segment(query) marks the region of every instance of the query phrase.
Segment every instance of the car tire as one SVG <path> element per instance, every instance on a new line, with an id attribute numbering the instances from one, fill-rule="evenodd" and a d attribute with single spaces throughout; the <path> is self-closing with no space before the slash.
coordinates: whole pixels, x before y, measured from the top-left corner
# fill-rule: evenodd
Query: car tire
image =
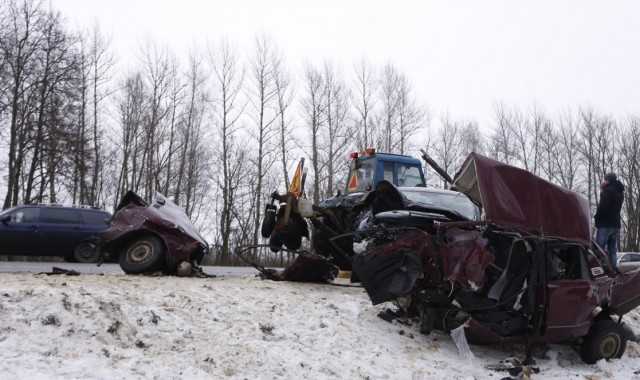
<path id="1" fill-rule="evenodd" d="M 609 360 L 615 358 L 619 358 L 623 355 L 626 348 L 627 338 L 625 331 L 621 325 L 609 319 L 596 321 L 589 330 L 588 334 L 584 337 L 581 349 L 581 357 L 584 362 L 588 364 L 593 364 L 602 359 Z"/>
<path id="2" fill-rule="evenodd" d="M 276 214 L 277 208 L 273 205 L 267 205 L 262 223 L 261 228 L 261 234 L 263 238 L 269 238 L 275 227 L 276 221 Z"/>
<path id="3" fill-rule="evenodd" d="M 97 246 L 89 242 L 85 241 L 86 242 L 82 242 L 75 247 L 73 254 L 73 258 L 74 262 L 83 263 L 95 263 L 99 261 L 100 252 Z"/>
<path id="4" fill-rule="evenodd" d="M 280 238 L 277 231 L 273 230 L 270 237 L 269 241 L 270 249 L 273 253 L 277 253 L 278 252 L 282 249 L 283 243 Z"/>
<path id="5" fill-rule="evenodd" d="M 302 241 L 302 236 L 294 232 L 294 233 L 280 235 L 280 239 L 283 244 L 289 249 L 293 250 L 297 250 L 301 247 Z"/>
<path id="6" fill-rule="evenodd" d="M 123 271 L 128 274 L 137 274 L 156 271 L 163 268 L 165 261 L 165 255 L 166 249 L 164 243 L 159 237 L 152 235 L 143 235 L 136 238 L 123 249 L 119 256 L 119 263 Z"/>

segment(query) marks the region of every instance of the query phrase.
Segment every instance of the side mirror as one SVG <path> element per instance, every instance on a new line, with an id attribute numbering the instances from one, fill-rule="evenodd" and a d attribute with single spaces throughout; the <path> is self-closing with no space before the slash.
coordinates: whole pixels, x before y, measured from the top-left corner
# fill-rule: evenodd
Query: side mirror
<path id="1" fill-rule="evenodd" d="M 1 219 L 0 217 L 0 222 L 2 222 L 4 224 L 8 223 L 11 219 L 11 216 L 9 215 L 4 215 L 4 217 L 3 215 Z"/>

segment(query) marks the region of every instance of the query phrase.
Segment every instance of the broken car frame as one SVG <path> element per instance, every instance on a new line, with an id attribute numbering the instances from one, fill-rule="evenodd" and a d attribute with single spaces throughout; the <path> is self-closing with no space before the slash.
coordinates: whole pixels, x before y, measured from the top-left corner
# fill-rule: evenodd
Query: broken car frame
<path id="1" fill-rule="evenodd" d="M 381 183 L 368 197 L 368 210 L 374 216 L 350 236 L 364 248 L 353 256 L 354 269 L 374 304 L 395 300 L 402 301 L 402 314 L 420 318 L 421 332 L 428 333 L 433 329 L 450 331 L 463 325 L 468 341 L 478 344 L 525 343 L 527 363 L 532 363 L 530 343 L 572 342 L 580 344 L 580 356 L 587 363 L 622 357 L 628 340 L 636 337 L 622 322 L 622 316 L 640 305 L 640 269 L 622 274 L 615 272 L 601 248 L 590 243 L 590 214 L 587 200 L 573 192 L 553 184 L 526 171 L 474 153 L 468 158 L 452 182 L 453 188 L 464 193 L 484 208 L 485 218 L 480 222 L 444 220 L 436 214 L 407 209 L 393 184 Z"/>

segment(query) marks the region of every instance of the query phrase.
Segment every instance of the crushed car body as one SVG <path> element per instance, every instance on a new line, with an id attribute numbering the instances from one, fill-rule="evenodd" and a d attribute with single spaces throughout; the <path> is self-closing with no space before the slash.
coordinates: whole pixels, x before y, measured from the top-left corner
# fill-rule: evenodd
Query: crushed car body
<path id="1" fill-rule="evenodd" d="M 100 233 L 101 249 L 104 254 L 112 258 L 117 258 L 120 265 L 125 273 L 134 274 L 162 271 L 168 274 L 178 274 L 191 265 L 198 265 L 209 250 L 209 246 L 180 207 L 161 194 L 157 194 L 153 202 L 149 203 L 130 190 L 123 197 L 109 223 L 109 227 Z"/>
<path id="2" fill-rule="evenodd" d="M 375 305 L 393 300 L 402 305 L 400 312 L 420 319 L 420 331 L 427 334 L 434 329 L 449 331 L 464 325 L 467 339 L 475 344 L 525 343 L 527 350 L 527 360 L 531 362 L 530 344 L 538 342 L 570 342 L 580 344 L 580 357 L 587 363 L 622 357 L 628 340 L 636 338 L 622 322 L 623 315 L 640 305 L 640 269 L 618 274 L 600 248 L 590 242 L 590 214 L 587 200 L 576 193 L 553 184 L 526 171 L 472 152 L 452 182 L 452 188 L 465 194 L 484 209 L 484 220 L 465 220 L 449 210 L 438 210 L 408 201 L 393 184 L 383 181 L 367 196 L 360 209 L 360 223 L 356 231 L 349 234 L 353 242 L 352 267 Z"/>

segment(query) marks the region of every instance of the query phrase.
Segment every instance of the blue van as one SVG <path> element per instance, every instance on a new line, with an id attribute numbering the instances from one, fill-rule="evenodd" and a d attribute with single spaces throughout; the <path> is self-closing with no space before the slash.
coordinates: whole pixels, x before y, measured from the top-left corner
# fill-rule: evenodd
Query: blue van
<path id="1" fill-rule="evenodd" d="M 108 227 L 108 220 L 112 217 L 109 212 L 85 206 L 66 206 L 54 204 L 37 204 L 16 206 L 0 212 L 0 255 L 47 256 L 62 256 L 68 261 L 87 263 L 97 262 L 100 255 L 99 250 L 96 245 L 98 233 Z"/>

